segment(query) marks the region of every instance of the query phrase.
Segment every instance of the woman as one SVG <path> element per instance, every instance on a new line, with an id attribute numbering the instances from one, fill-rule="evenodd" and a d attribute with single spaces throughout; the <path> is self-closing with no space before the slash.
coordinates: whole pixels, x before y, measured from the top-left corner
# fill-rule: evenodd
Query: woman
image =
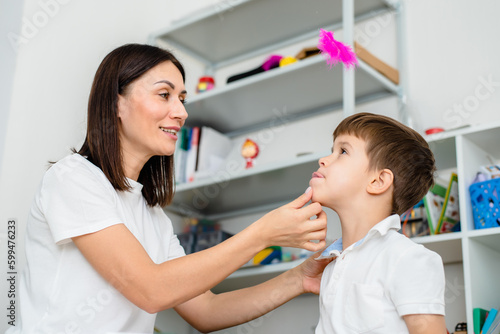
<path id="1" fill-rule="evenodd" d="M 54 164 L 45 174 L 33 205 L 27 225 L 26 255 L 28 264 L 21 281 L 20 294 L 21 320 L 7 333 L 152 333 L 156 313 L 172 307 L 194 327 L 205 332 L 232 326 L 258 317 L 302 293 L 309 292 L 318 293 L 321 273 L 326 263 L 309 259 L 298 267 L 258 286 L 216 295 L 209 290 L 266 247 L 276 245 L 305 248 L 314 252 L 323 248 L 326 235 L 326 215 L 317 203 L 302 207 L 311 199 L 311 193 L 304 194 L 291 203 L 269 213 L 232 238 L 210 249 L 186 256 L 173 231 L 171 223 L 161 208 L 173 198 L 173 156 L 178 132 L 188 117 L 184 105 L 186 96 L 184 68 L 171 53 L 152 46 L 133 44 L 120 47 L 106 56 L 96 73 L 89 98 L 87 136 L 80 150 Z M 321 240 L 315 244 L 309 240 Z"/>

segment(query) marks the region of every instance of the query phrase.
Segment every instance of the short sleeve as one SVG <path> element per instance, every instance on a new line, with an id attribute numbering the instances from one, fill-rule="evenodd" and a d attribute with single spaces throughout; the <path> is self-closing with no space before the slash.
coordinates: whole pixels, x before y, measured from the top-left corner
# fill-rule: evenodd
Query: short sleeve
<path id="1" fill-rule="evenodd" d="M 170 248 L 168 252 L 169 256 L 168 260 L 180 257 L 185 255 L 185 251 L 183 247 L 182 247 L 178 238 L 175 234 L 171 236 L 169 247 Z"/>
<path id="2" fill-rule="evenodd" d="M 70 156 L 52 166 L 45 175 L 43 180 L 40 194 L 42 211 L 48 224 L 55 242 L 60 245 L 68 242 L 74 237 L 98 231 L 121 222 L 117 209 L 117 197 L 116 192 L 104 175 L 99 175 L 96 171 L 102 173 L 82 157 Z"/>
<path id="3" fill-rule="evenodd" d="M 171 219 L 166 214 L 163 209 L 158 206 L 154 207 L 154 214 L 158 216 L 160 220 L 160 224 L 162 237 L 166 239 L 163 244 L 164 252 L 166 256 L 163 261 L 171 260 L 186 255 L 184 249 L 181 245 L 177 235 L 175 235 Z"/>
<path id="4" fill-rule="evenodd" d="M 444 293 L 445 289 L 445 280 L 443 263 L 441 258 L 438 254 L 427 249 L 420 245 L 414 245 L 404 252 L 397 262 L 389 279 L 389 287 L 390 295 L 400 316 L 411 314 L 436 314 L 445 315 Z"/>

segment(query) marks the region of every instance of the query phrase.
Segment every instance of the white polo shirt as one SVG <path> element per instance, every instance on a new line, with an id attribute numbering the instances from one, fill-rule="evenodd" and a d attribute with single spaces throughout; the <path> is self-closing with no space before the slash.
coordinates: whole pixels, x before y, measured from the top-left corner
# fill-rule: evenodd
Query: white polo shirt
<path id="1" fill-rule="evenodd" d="M 322 278 L 320 294 L 320 318 L 315 333 L 319 334 L 346 333 L 409 333 L 406 324 L 402 316 L 410 314 L 437 314 L 444 315 L 445 311 L 444 297 L 445 283 L 443 263 L 439 255 L 412 241 L 397 231 L 401 228 L 399 215 L 392 215 L 381 221 L 370 230 L 364 238 L 343 251 L 341 238 L 328 247 L 319 258 L 338 257 L 325 268 Z"/>

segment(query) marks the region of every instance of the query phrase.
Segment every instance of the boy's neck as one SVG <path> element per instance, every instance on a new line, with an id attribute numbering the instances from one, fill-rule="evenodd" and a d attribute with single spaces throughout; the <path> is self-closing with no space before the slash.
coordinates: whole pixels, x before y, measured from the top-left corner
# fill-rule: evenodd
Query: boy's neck
<path id="1" fill-rule="evenodd" d="M 377 212 L 379 213 L 365 214 L 356 214 L 347 216 L 338 214 L 341 222 L 342 235 L 343 251 L 347 248 L 358 241 L 364 238 L 369 231 L 377 224 L 384 219 L 391 215 L 390 213 L 384 212 Z"/>

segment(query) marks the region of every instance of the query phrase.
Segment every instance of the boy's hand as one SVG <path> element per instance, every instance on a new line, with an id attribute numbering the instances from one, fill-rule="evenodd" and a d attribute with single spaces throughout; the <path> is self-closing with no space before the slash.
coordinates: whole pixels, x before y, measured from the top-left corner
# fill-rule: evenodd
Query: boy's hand
<path id="1" fill-rule="evenodd" d="M 334 260 L 334 258 L 330 258 L 319 260 L 315 260 L 321 253 L 321 251 L 309 257 L 305 262 L 304 262 L 299 266 L 295 269 L 300 270 L 300 274 L 302 277 L 302 285 L 304 293 L 310 293 L 319 294 L 320 290 L 320 286 L 322 274 L 325 268 L 328 264 Z"/>
<path id="2" fill-rule="evenodd" d="M 315 203 L 305 206 L 312 196 L 312 190 L 300 196 L 293 201 L 281 207 L 270 212 L 257 221 L 253 226 L 263 242 L 263 248 L 273 246 L 277 246 L 301 248 L 311 251 L 317 251 L 325 247 L 325 243 L 327 223 L 326 214 L 319 203 Z M 317 244 L 310 240 L 318 240 Z M 315 215 L 316 219 L 309 219 Z"/>

